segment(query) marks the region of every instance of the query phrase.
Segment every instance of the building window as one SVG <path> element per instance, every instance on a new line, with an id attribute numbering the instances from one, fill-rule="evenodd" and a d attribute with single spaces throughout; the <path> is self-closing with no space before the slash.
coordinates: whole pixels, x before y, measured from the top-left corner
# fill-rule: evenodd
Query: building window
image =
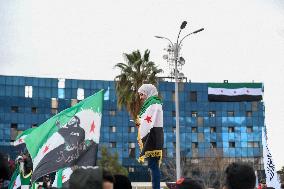
<path id="1" fill-rule="evenodd" d="M 37 113 L 37 108 L 36 107 L 32 107 L 31 110 L 32 113 Z"/>
<path id="2" fill-rule="evenodd" d="M 197 149 L 198 147 L 198 142 L 192 142 L 192 149 Z"/>
<path id="3" fill-rule="evenodd" d="M 191 117 L 197 117 L 198 115 L 197 111 L 191 111 Z"/>
<path id="4" fill-rule="evenodd" d="M 64 89 L 65 87 L 65 79 L 63 78 L 59 78 L 58 81 L 58 88 Z"/>
<path id="5" fill-rule="evenodd" d="M 135 148 L 135 144 L 136 143 L 133 142 L 129 143 L 129 148 Z"/>
<path id="6" fill-rule="evenodd" d="M 246 117 L 252 117 L 252 111 L 246 111 Z"/>
<path id="7" fill-rule="evenodd" d="M 110 142 L 110 148 L 116 148 L 116 142 Z"/>
<path id="8" fill-rule="evenodd" d="M 197 122 L 198 126 L 203 126 L 203 117 L 198 117 Z"/>
<path id="9" fill-rule="evenodd" d="M 248 142 L 248 147 L 253 147 L 254 146 L 254 142 Z"/>
<path id="10" fill-rule="evenodd" d="M 63 99 L 65 98 L 65 90 L 60 88 L 58 90 L 58 98 Z"/>
<path id="11" fill-rule="evenodd" d="M 114 126 L 110 126 L 110 132 L 115 133 L 116 131 L 116 127 Z"/>
<path id="12" fill-rule="evenodd" d="M 58 109 L 56 108 L 51 108 L 51 114 L 57 114 L 58 113 Z"/>
<path id="13" fill-rule="evenodd" d="M 10 140 L 11 142 L 15 141 L 16 138 L 18 134 L 18 124 L 16 123 L 11 123 L 10 127 L 11 125 L 10 132 Z"/>
<path id="14" fill-rule="evenodd" d="M 253 131 L 253 127 L 251 126 L 247 126 L 247 130 L 246 128 L 247 132 L 248 133 L 252 133 Z"/>
<path id="15" fill-rule="evenodd" d="M 25 86 L 25 97 L 28 98 L 32 98 L 33 89 L 32 86 Z"/>
<path id="16" fill-rule="evenodd" d="M 76 99 L 71 99 L 71 106 L 73 106 L 77 104 L 78 102 L 78 100 Z"/>
<path id="17" fill-rule="evenodd" d="M 235 132 L 235 128 L 231 126 L 232 127 L 228 127 L 228 132 L 230 133 L 234 133 Z"/>
<path id="18" fill-rule="evenodd" d="M 51 108 L 56 108 L 57 110 L 58 106 L 58 100 L 55 98 L 51 98 Z"/>
<path id="19" fill-rule="evenodd" d="M 259 142 L 248 142 L 248 147 L 254 147 L 258 148 L 259 146 Z"/>
<path id="20" fill-rule="evenodd" d="M 82 88 L 78 88 L 77 91 L 77 99 L 79 100 L 83 100 L 84 98 L 84 89 Z"/>
<path id="21" fill-rule="evenodd" d="M 130 143 L 129 144 L 129 157 L 131 158 L 135 158 L 136 157 L 135 150 L 135 144 L 136 143 L 132 142 Z"/>
<path id="22" fill-rule="evenodd" d="M 195 91 L 191 91 L 190 94 L 190 101 L 195 102 L 197 102 L 197 92 Z"/>
<path id="23" fill-rule="evenodd" d="M 172 101 L 175 101 L 175 91 L 172 91 Z"/>
<path id="24" fill-rule="evenodd" d="M 18 125 L 17 123 L 11 123 L 11 128 L 13 128 L 17 129 Z"/>
<path id="25" fill-rule="evenodd" d="M 216 127 L 211 127 L 210 129 L 210 133 L 216 133 Z"/>
<path id="26" fill-rule="evenodd" d="M 229 142 L 229 148 L 235 148 L 235 142 Z"/>
<path id="27" fill-rule="evenodd" d="M 176 142 L 173 142 L 173 146 L 175 150 L 176 148 Z"/>
<path id="28" fill-rule="evenodd" d="M 135 131 L 135 127 L 134 126 L 130 126 L 128 130 L 129 133 L 134 133 Z"/>
<path id="29" fill-rule="evenodd" d="M 135 158 L 136 157 L 135 152 L 135 148 L 129 148 L 129 158 Z"/>
<path id="30" fill-rule="evenodd" d="M 209 111 L 209 117 L 215 117 L 216 116 L 216 112 L 214 111 Z"/>
<path id="31" fill-rule="evenodd" d="M 134 167 L 129 167 L 128 170 L 128 172 L 134 172 L 135 171 Z"/>
<path id="32" fill-rule="evenodd" d="M 173 133 L 176 133 L 176 127 L 175 126 L 173 127 L 172 128 Z"/>
<path id="33" fill-rule="evenodd" d="M 227 114 L 228 117 L 234 117 L 234 111 L 228 111 Z"/>
<path id="34" fill-rule="evenodd" d="M 110 116 L 115 116 L 116 115 L 116 111 L 114 110 L 110 110 L 109 113 Z"/>
<path id="35" fill-rule="evenodd" d="M 191 133 L 196 133 L 197 131 L 197 127 L 192 127 L 191 131 L 193 132 Z"/>
<path id="36" fill-rule="evenodd" d="M 12 106 L 11 108 L 11 112 L 16 113 L 20 112 L 19 111 L 19 107 L 17 106 Z"/>
<path id="37" fill-rule="evenodd" d="M 172 117 L 176 117 L 176 111 L 172 111 Z"/>
<path id="38" fill-rule="evenodd" d="M 216 142 L 210 142 L 210 148 L 212 148 L 212 149 L 217 147 L 217 146 Z"/>
<path id="39" fill-rule="evenodd" d="M 252 104 L 252 111 L 258 111 L 258 102 L 257 101 L 253 101 Z"/>

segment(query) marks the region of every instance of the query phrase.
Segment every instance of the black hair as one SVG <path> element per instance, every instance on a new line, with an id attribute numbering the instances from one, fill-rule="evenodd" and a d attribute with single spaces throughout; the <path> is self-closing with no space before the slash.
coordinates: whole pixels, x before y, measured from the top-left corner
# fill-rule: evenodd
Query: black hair
<path id="1" fill-rule="evenodd" d="M 107 181 L 113 183 L 115 182 L 114 176 L 111 174 L 112 173 L 104 169 L 103 172 L 103 181 Z"/>
<path id="2" fill-rule="evenodd" d="M 0 179 L 7 180 L 9 180 L 9 173 L 8 160 L 6 159 L 4 154 L 0 153 Z"/>
<path id="3" fill-rule="evenodd" d="M 178 180 L 177 183 L 177 189 L 189 189 L 187 188 L 194 189 L 205 189 L 205 187 L 203 181 L 198 179 L 186 178 L 182 178 Z"/>
<path id="4" fill-rule="evenodd" d="M 226 168 L 225 175 L 225 186 L 229 189 L 255 189 L 256 179 L 255 173 L 253 167 L 248 164 L 244 163 L 232 163 Z"/>
<path id="5" fill-rule="evenodd" d="M 69 182 L 69 189 L 102 189 L 102 172 L 100 168 L 82 168 L 84 167 L 76 169 L 72 174 L 71 174 Z"/>
<path id="6" fill-rule="evenodd" d="M 127 176 L 123 175 L 114 175 L 115 181 L 114 185 L 114 189 L 132 189 L 132 187 L 131 182 Z"/>

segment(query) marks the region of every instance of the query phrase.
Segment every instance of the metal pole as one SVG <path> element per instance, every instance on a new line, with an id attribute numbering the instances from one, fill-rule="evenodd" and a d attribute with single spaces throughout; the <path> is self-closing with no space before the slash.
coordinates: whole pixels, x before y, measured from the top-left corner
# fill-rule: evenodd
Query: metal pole
<path id="1" fill-rule="evenodd" d="M 179 103 L 178 92 L 178 71 L 177 67 L 178 59 L 178 55 L 179 47 L 177 42 L 175 45 L 174 59 L 175 57 L 175 99 L 176 117 L 176 172 L 177 180 L 180 179 L 181 175 L 180 162 L 180 137 L 179 120 Z"/>

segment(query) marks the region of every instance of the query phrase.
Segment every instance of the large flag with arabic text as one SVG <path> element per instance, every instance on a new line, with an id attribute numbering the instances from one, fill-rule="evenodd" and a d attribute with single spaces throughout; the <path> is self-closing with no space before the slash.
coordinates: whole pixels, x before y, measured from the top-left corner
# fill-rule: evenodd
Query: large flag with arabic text
<path id="1" fill-rule="evenodd" d="M 87 154 L 89 158 L 90 156 L 88 152 L 92 148 L 96 148 L 99 141 L 102 112 L 103 90 L 102 90 L 87 98 L 74 106 L 67 109 L 61 112 L 48 120 L 37 128 L 34 129 L 30 134 L 25 137 L 25 143 L 33 161 L 33 168 L 32 183 L 44 175 L 54 172 L 62 168 L 69 167 L 75 164 L 83 156 Z M 95 159 L 95 153 L 93 158 Z"/>

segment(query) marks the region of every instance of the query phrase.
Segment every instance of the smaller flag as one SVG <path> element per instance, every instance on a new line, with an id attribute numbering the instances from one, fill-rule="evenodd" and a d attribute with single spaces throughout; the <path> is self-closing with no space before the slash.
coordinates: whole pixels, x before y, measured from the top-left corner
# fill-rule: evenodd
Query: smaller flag
<path id="1" fill-rule="evenodd" d="M 24 175 L 20 172 L 19 167 L 18 165 L 17 167 L 13 174 L 8 188 L 11 189 L 29 189 L 30 186 L 31 174 L 30 172 L 28 175 Z"/>
<path id="2" fill-rule="evenodd" d="M 25 142 L 25 138 L 36 128 L 30 128 L 24 131 L 19 135 L 17 137 L 13 144 L 15 146 L 19 146 L 17 145 L 24 144 Z"/>
<path id="3" fill-rule="evenodd" d="M 69 167 L 67 168 L 61 169 L 56 172 L 55 179 L 52 185 L 52 187 L 61 188 L 63 187 L 68 188 L 68 185 L 70 177 L 73 172 L 73 170 Z"/>

